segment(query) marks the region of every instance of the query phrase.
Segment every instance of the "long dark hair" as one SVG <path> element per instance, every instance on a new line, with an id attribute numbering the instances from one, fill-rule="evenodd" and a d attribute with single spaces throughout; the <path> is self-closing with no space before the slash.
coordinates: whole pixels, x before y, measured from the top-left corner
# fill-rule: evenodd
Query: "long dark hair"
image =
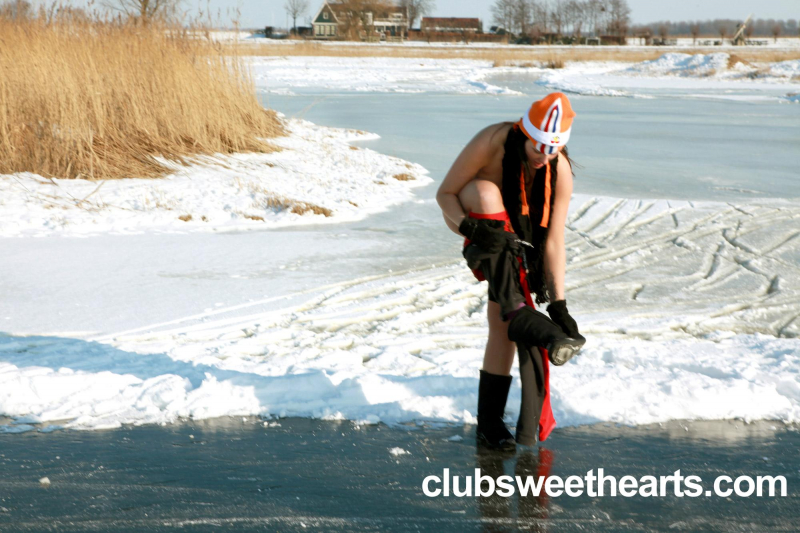
<path id="1" fill-rule="evenodd" d="M 526 199 L 530 207 L 530 223 L 523 224 L 519 223 L 515 224 L 515 231 L 524 238 L 529 238 L 533 248 L 524 248 L 528 268 L 527 281 L 530 292 L 534 295 L 536 304 L 542 304 L 551 300 L 553 295 L 549 294 L 544 265 L 544 258 L 549 227 L 541 227 L 538 222 L 542 218 L 544 207 L 544 181 L 546 177 L 547 170 L 545 166 L 534 171 L 530 167 L 525 147 L 525 143 L 528 139 L 526 135 L 515 128 L 510 131 L 506 146 L 507 152 L 513 145 L 513 152 L 508 159 L 508 166 L 504 157 L 504 172 L 515 173 L 518 180 L 520 162 L 524 170 L 526 187 L 531 184 L 531 197 Z M 569 163 L 572 170 L 573 162 L 565 145 L 558 156 L 549 162 L 551 179 L 550 185 L 551 189 L 549 203 L 551 207 L 555 205 L 556 187 L 558 177 L 557 166 L 560 157 L 565 157 Z"/>

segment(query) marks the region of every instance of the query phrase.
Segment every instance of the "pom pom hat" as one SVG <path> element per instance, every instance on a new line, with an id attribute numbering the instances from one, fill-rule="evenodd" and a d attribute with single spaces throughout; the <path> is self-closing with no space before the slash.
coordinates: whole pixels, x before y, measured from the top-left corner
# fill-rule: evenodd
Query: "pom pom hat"
<path id="1" fill-rule="evenodd" d="M 558 147 L 565 146 L 570 137 L 572 121 L 576 114 L 572 109 L 570 101 L 564 93 L 556 92 L 548 95 L 540 100 L 533 103 L 529 110 L 518 122 L 519 127 L 534 144 L 537 151 L 548 155 L 556 152 Z"/>

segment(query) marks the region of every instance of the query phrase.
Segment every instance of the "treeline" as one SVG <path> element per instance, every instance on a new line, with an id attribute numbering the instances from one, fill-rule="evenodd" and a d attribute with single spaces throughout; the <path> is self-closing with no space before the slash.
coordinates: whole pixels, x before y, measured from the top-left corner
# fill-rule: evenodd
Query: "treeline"
<path id="1" fill-rule="evenodd" d="M 650 29 L 653 35 L 661 35 L 666 31 L 666 35 L 719 35 L 723 30 L 728 37 L 734 34 L 742 20 L 724 19 L 716 19 L 701 21 L 661 21 L 637 27 Z M 797 20 L 756 19 L 749 22 L 745 30 L 745 36 L 752 37 L 798 36 L 800 30 Z"/>
<path id="2" fill-rule="evenodd" d="M 626 36 L 630 27 L 630 9 L 627 0 L 496 0 L 491 9 L 494 23 L 508 32 L 520 36 L 535 36 L 544 34 L 569 35 L 579 38 L 586 35 L 605 35 Z"/>
<path id="3" fill-rule="evenodd" d="M 661 21 L 643 25 L 632 26 L 630 19 L 631 10 L 626 0 L 495 0 L 491 10 L 494 25 L 516 36 L 537 37 L 544 35 L 554 35 L 579 39 L 583 36 L 613 36 L 622 37 L 639 33 L 649 30 L 651 35 L 667 36 L 672 35 L 719 35 L 731 37 L 743 19 L 719 19 L 700 21 Z M 800 31 L 797 20 L 756 19 L 749 22 L 745 30 L 745 37 L 786 36 L 797 36 Z"/>

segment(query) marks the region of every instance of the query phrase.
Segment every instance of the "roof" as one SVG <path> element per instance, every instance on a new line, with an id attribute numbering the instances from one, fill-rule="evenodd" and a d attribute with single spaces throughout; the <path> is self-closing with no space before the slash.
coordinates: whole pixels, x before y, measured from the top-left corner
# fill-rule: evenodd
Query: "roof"
<path id="1" fill-rule="evenodd" d="M 405 16 L 406 12 L 404 8 L 396 5 L 387 5 L 373 13 L 376 18 L 382 18 L 386 17 L 390 14 L 399 13 Z M 346 14 L 352 7 L 342 3 L 333 1 L 327 1 L 326 3 L 338 18 L 342 20 L 347 17 L 342 17 L 342 15 Z"/>
<path id="2" fill-rule="evenodd" d="M 480 19 L 476 18 L 441 17 L 423 17 L 421 24 L 426 26 L 445 27 L 463 28 L 468 27 L 481 28 L 481 23 Z"/>

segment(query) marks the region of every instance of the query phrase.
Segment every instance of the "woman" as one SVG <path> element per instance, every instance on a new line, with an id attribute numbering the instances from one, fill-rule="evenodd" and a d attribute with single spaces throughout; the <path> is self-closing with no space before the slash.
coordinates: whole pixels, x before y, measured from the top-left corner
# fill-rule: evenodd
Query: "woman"
<path id="1" fill-rule="evenodd" d="M 568 98 L 562 93 L 553 93 L 533 104 L 526 115 L 516 123 L 502 122 L 483 129 L 465 147 L 454 163 L 437 192 L 437 199 L 449 229 L 465 237 L 464 255 L 478 280 L 487 279 L 489 286 L 488 322 L 489 333 L 480 380 L 478 406 L 478 441 L 492 448 L 514 449 L 516 442 L 528 445 L 535 444 L 534 428 L 539 427 L 538 438 L 543 441 L 555 425 L 549 403 L 548 359 L 559 366 L 569 360 L 585 342 L 566 307 L 564 288 L 565 259 L 564 230 L 572 188 L 572 169 L 565 146 L 569 138 L 574 113 Z M 523 395 L 516 441 L 502 420 L 511 380 L 510 372 L 514 357 L 515 343 L 520 355 L 520 370 L 523 386 Z M 548 308 L 550 319 L 534 310 L 534 297 L 537 303 L 551 302 Z"/>

